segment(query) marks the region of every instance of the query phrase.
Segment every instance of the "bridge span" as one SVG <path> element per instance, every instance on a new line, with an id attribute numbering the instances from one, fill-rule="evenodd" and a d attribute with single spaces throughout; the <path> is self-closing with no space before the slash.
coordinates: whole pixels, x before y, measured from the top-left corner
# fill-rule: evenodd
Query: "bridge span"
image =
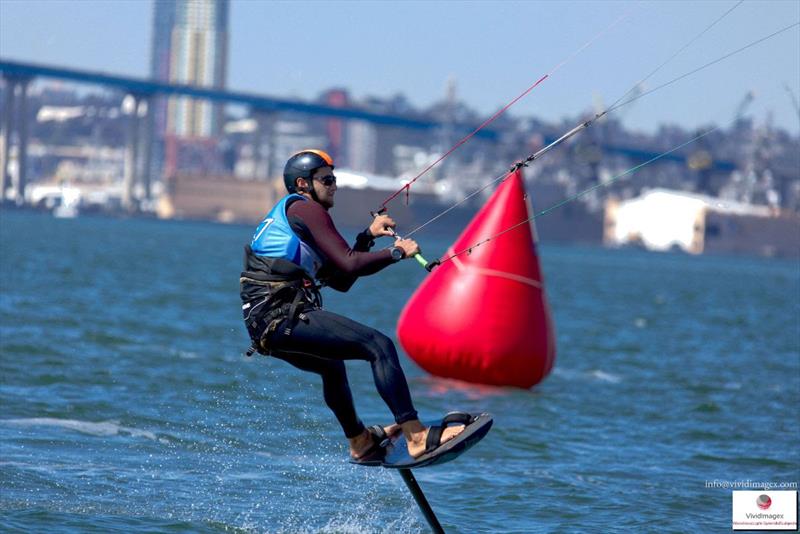
<path id="1" fill-rule="evenodd" d="M 134 113 L 130 113 L 126 147 L 126 160 L 123 188 L 123 204 L 126 209 L 134 209 L 133 187 L 137 183 L 143 184 L 146 192 L 150 190 L 151 153 L 153 129 L 153 106 L 148 105 L 153 96 L 183 96 L 215 102 L 249 106 L 254 113 L 270 114 L 280 112 L 292 112 L 318 116 L 364 121 L 371 124 L 424 131 L 430 131 L 444 126 L 441 122 L 405 114 L 377 113 L 354 106 L 336 106 L 274 97 L 252 93 L 191 85 L 170 83 L 149 79 L 117 75 L 101 72 L 14 61 L 0 58 L 0 74 L 6 85 L 2 116 L 0 116 L 0 202 L 5 201 L 7 189 L 11 186 L 14 201 L 21 204 L 24 200 L 28 135 L 26 121 L 21 119 L 26 115 L 28 86 L 35 78 L 48 78 L 78 83 L 98 85 L 119 90 L 132 97 Z M 657 156 L 657 152 L 642 149 L 601 143 L 600 150 L 625 156 L 633 160 L 645 161 Z M 12 133 L 17 133 L 18 167 L 13 185 L 8 169 Z M 491 141 L 499 141 L 500 132 L 484 127 L 476 133 L 476 137 Z M 713 170 L 730 171 L 736 167 L 733 162 L 713 161 Z M 472 132 L 478 125 L 455 124 L 456 131 Z M 662 159 L 686 163 L 686 157 L 671 153 Z M 140 167 L 132 163 L 143 159 L 143 163 Z M 546 144 L 553 141 L 545 137 Z"/>

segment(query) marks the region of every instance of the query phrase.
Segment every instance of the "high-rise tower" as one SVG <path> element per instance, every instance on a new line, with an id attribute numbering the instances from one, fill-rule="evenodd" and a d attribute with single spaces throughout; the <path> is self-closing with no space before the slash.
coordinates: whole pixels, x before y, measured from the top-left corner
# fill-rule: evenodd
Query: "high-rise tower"
<path id="1" fill-rule="evenodd" d="M 229 0 L 154 0 L 153 36 L 151 55 L 151 76 L 156 80 L 206 87 L 225 88 L 227 69 Z M 165 147 L 167 170 L 174 169 L 182 145 L 209 142 L 221 132 L 223 120 L 223 107 L 205 101 L 182 97 L 173 97 L 166 100 L 162 99 L 155 105 L 154 114 L 156 141 L 155 159 L 163 162 Z"/>

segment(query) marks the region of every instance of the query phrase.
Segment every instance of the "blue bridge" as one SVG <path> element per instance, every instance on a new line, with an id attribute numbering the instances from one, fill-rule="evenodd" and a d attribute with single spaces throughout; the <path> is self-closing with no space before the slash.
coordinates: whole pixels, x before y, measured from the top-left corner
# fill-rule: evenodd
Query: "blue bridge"
<path id="1" fill-rule="evenodd" d="M 335 118 L 366 121 L 371 124 L 426 131 L 444 127 L 441 122 L 415 116 L 373 112 L 352 106 L 340 107 L 289 99 L 283 99 L 256 94 L 108 74 L 103 72 L 90 71 L 11 61 L 0 58 L 0 72 L 6 84 L 5 98 L 0 126 L 3 134 L 0 149 L 0 201 L 5 200 L 9 185 L 13 186 L 12 198 L 21 203 L 24 198 L 27 145 L 27 126 L 24 120 L 14 121 L 14 109 L 20 118 L 25 116 L 27 86 L 34 78 L 48 78 L 80 83 L 91 84 L 117 89 L 132 96 L 137 107 L 139 102 L 148 100 L 154 96 L 182 96 L 222 103 L 245 105 L 257 112 L 291 112 Z M 135 160 L 139 153 L 144 160 L 141 173 L 145 176 L 136 176 L 136 165 L 127 165 L 124 183 L 123 204 L 130 209 L 133 204 L 132 191 L 135 183 L 143 183 L 149 192 L 150 147 L 152 143 L 152 122 L 149 127 L 143 129 L 145 136 L 129 135 L 127 150 Z M 659 153 L 635 148 L 601 144 L 599 148 L 603 151 L 622 155 L 637 161 L 645 161 L 656 157 Z M 10 184 L 8 166 L 11 134 L 16 128 L 18 142 L 18 166 L 16 183 Z M 501 135 L 498 131 L 486 128 L 476 132 L 476 137 L 496 142 Z M 152 120 L 152 113 L 146 112 L 144 118 L 134 113 L 129 117 L 132 123 L 130 132 L 138 132 L 138 120 Z M 714 170 L 729 171 L 735 169 L 735 163 L 716 161 L 713 166 Z M 661 159 L 686 163 L 686 157 L 676 154 L 670 154 Z M 457 130 L 472 131 L 477 126 L 457 124 Z M 553 139 L 544 139 L 549 143 Z"/>

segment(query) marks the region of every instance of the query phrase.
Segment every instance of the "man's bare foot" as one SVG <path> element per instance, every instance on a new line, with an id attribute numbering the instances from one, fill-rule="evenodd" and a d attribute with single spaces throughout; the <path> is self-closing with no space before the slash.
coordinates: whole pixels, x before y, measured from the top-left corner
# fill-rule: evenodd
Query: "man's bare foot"
<path id="1" fill-rule="evenodd" d="M 353 438 L 348 439 L 350 447 L 350 454 L 351 458 L 358 460 L 371 451 L 375 445 L 373 434 L 369 430 L 365 428 L 361 434 Z M 401 428 L 397 423 L 382 427 L 385 433 L 390 437 L 399 432 Z"/>
<path id="2" fill-rule="evenodd" d="M 404 431 L 407 443 L 409 455 L 413 458 L 417 458 L 426 452 L 426 441 L 430 428 L 426 428 L 417 420 L 418 425 L 413 425 L 414 430 Z M 442 431 L 441 437 L 437 446 L 441 445 L 454 438 L 465 429 L 465 425 L 461 424 L 444 427 Z"/>

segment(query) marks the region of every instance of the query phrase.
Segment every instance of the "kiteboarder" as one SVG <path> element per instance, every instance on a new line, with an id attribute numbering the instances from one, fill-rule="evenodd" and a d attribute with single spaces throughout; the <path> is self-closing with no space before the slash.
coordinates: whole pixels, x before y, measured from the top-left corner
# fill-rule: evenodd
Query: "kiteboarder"
<path id="1" fill-rule="evenodd" d="M 429 454 L 464 430 L 464 424 L 446 424 L 427 428 L 419 421 L 393 341 L 380 332 L 343 316 L 323 310 L 319 287 L 323 285 L 346 293 L 359 276 L 371 275 L 420 251 L 415 240 L 396 238 L 392 246 L 371 252 L 377 238 L 394 235 L 395 222 L 386 214 L 376 216 L 367 229 L 357 235 L 351 248 L 337 230 L 329 214 L 337 189 L 333 158 L 324 151 L 311 149 L 298 152 L 289 158 L 284 169 L 284 182 L 288 192 L 259 224 L 250 244 L 245 249 L 245 264 L 240 280 L 243 316 L 252 344 L 249 355 L 256 351 L 285 361 L 298 368 L 321 375 L 324 400 L 336 417 L 349 442 L 351 459 L 360 462 L 381 462 L 388 436 L 402 432 L 408 444 L 408 452 L 413 457 Z M 370 361 L 377 391 L 394 416 L 395 424 L 383 427 L 377 425 L 366 428 L 356 413 L 343 361 L 353 359 Z"/>

